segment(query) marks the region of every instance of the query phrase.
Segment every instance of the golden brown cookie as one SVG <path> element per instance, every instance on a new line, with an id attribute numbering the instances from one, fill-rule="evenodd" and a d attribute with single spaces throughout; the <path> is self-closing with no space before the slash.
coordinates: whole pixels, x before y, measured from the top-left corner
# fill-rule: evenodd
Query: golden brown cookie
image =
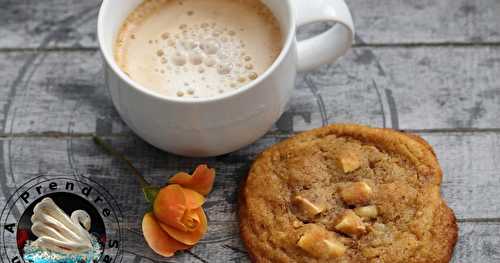
<path id="1" fill-rule="evenodd" d="M 442 172 L 431 146 L 417 135 L 409 135 L 388 129 L 379 129 L 356 125 L 333 125 L 303 133 L 270 147 L 256 159 L 242 188 L 240 198 L 240 222 L 241 236 L 254 262 L 333 262 L 414 263 L 449 262 L 457 239 L 457 226 L 454 214 L 441 198 L 440 191 Z"/>

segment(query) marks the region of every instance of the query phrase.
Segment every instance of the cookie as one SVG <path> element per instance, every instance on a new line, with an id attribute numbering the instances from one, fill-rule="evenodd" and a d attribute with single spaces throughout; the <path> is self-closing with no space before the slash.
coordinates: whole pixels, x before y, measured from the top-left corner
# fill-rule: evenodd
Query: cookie
<path id="1" fill-rule="evenodd" d="M 257 157 L 240 192 L 240 233 L 253 262 L 378 262 L 432 263 L 449 262 L 456 242 L 458 229 L 453 211 L 445 204 L 440 194 L 442 172 L 431 146 L 420 137 L 386 129 L 379 129 L 356 125 L 333 125 L 303 133 L 272 146 Z"/>

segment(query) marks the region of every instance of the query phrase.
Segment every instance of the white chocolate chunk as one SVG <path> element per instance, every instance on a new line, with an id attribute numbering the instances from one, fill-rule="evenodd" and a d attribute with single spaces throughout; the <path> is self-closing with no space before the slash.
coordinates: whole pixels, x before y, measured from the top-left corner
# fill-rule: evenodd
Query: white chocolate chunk
<path id="1" fill-rule="evenodd" d="M 356 182 L 344 187 L 343 188 L 340 193 L 341 197 L 346 204 L 351 205 L 363 205 L 367 204 L 370 200 L 371 196 L 373 192 L 371 188 L 367 183 L 363 182 Z"/>
<path id="2" fill-rule="evenodd" d="M 366 206 L 355 208 L 354 211 L 357 215 L 363 218 L 368 219 L 376 218 L 378 215 L 378 210 L 376 206 L 374 205 L 368 205 L 370 206 Z"/>
<path id="3" fill-rule="evenodd" d="M 341 218 L 339 222 L 335 227 L 335 229 L 347 235 L 352 236 L 358 236 L 363 234 L 366 233 L 366 228 L 361 218 L 357 215 L 351 210 L 347 210 Z"/>
<path id="4" fill-rule="evenodd" d="M 311 201 L 308 199 L 299 195 L 298 195 L 294 197 L 293 201 L 301 207 L 307 215 L 312 216 L 314 216 L 322 212 L 326 209 L 325 205 L 321 204 L 316 204 Z"/>
<path id="5" fill-rule="evenodd" d="M 339 257 L 345 254 L 347 248 L 344 244 L 334 238 L 327 230 L 320 227 L 315 227 L 310 229 L 303 235 L 301 237 L 297 243 L 297 245 L 311 255 L 315 257 L 320 258 Z"/>

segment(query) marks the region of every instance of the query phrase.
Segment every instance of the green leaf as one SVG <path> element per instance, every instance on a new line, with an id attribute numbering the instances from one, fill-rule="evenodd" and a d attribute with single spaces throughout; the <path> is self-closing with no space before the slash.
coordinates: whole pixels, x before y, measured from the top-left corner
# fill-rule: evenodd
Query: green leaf
<path id="1" fill-rule="evenodd" d="M 159 187 L 148 186 L 143 188 L 144 195 L 147 201 L 153 204 L 160 189 Z"/>

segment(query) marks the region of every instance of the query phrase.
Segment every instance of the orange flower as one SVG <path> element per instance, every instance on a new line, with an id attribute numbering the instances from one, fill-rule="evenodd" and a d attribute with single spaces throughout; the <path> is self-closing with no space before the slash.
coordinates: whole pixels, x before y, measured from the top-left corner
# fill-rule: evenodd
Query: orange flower
<path id="1" fill-rule="evenodd" d="M 133 175 L 137 178 L 145 197 L 148 202 L 153 203 L 153 212 L 149 212 L 144 215 L 142 223 L 143 234 L 148 245 L 158 254 L 167 257 L 173 256 L 176 251 L 187 249 L 196 244 L 203 236 L 207 231 L 207 219 L 202 207 L 205 200 L 204 195 L 206 196 L 212 189 L 215 177 L 215 173 L 214 169 L 210 169 L 205 165 L 199 165 L 192 175 L 185 173 L 179 173 L 171 178 L 170 183 L 172 184 L 160 189 L 150 184 L 133 165 L 130 160 L 99 137 L 94 136 L 93 141 L 107 153 L 123 161 L 130 169 Z"/>
<path id="2" fill-rule="evenodd" d="M 148 213 L 144 216 L 142 225 L 143 233 L 147 243 L 156 253 L 167 257 L 171 256 L 177 251 L 187 249 L 196 244 L 203 236 L 207 232 L 208 226 L 207 219 L 202 207 L 205 200 L 200 191 L 204 194 L 208 194 L 212 187 L 215 174 L 213 169 L 208 169 L 207 165 L 199 165 L 192 176 L 186 175 L 189 177 L 182 176 L 182 180 L 179 181 L 183 186 L 179 184 L 171 184 L 161 189 L 156 196 L 153 205 L 153 213 Z M 171 182 L 177 181 L 178 175 L 185 173 L 180 173 L 172 178 Z"/>

